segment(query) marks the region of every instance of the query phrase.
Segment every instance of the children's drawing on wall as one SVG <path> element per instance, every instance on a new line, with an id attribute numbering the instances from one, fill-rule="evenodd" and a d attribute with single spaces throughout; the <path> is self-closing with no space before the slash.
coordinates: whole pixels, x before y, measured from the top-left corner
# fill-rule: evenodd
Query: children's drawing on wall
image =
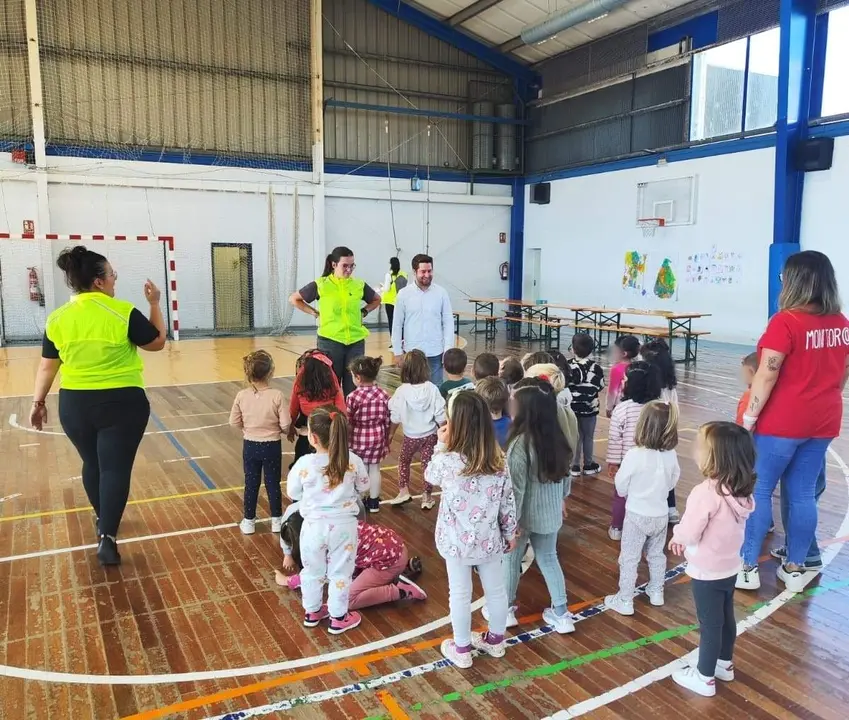
<path id="1" fill-rule="evenodd" d="M 674 273 L 673 264 L 671 258 L 664 258 L 658 270 L 654 287 L 654 295 L 660 299 L 667 300 L 672 298 L 676 295 L 677 284 L 676 277 Z"/>
<path id="2" fill-rule="evenodd" d="M 743 257 L 742 253 L 722 250 L 714 246 L 707 252 L 695 253 L 687 257 L 686 274 L 686 283 L 724 286 L 742 283 Z"/>
<path id="3" fill-rule="evenodd" d="M 622 288 L 626 290 L 633 291 L 642 295 L 646 295 L 645 284 L 645 276 L 647 255 L 634 250 L 625 252 L 624 267 L 622 278 Z"/>

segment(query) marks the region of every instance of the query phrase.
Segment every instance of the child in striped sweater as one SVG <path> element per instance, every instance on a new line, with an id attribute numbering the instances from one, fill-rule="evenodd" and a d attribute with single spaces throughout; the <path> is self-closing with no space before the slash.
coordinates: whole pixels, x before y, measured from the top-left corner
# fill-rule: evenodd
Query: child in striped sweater
<path id="1" fill-rule="evenodd" d="M 629 364 L 626 370 L 621 400 L 614 409 L 610 421 L 607 460 L 609 478 L 614 479 L 624 457 L 630 449 L 634 447 L 637 424 L 644 405 L 661 397 L 661 378 L 657 368 L 643 361 L 634 361 Z M 625 511 L 626 499 L 618 494 L 614 488 L 611 510 L 611 523 L 608 534 L 611 539 L 617 541 L 621 540 Z"/>

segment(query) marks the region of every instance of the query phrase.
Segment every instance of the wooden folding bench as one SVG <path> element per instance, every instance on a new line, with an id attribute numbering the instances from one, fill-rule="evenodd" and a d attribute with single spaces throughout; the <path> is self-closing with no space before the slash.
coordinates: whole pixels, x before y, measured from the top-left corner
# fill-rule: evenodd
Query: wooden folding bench
<path id="1" fill-rule="evenodd" d="M 471 333 L 478 333 L 483 332 L 486 340 L 494 340 L 497 330 L 496 324 L 501 317 L 493 315 L 487 315 L 465 312 L 453 311 L 455 327 L 455 335 L 459 335 L 460 318 L 474 321 L 474 327 Z M 484 324 L 484 329 L 481 331 L 478 326 L 479 321 Z"/>

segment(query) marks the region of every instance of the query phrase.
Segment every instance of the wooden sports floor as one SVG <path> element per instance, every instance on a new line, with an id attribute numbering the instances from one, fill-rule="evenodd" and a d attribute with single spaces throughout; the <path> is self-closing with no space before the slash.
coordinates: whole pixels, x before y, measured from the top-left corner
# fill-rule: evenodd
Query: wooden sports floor
<path id="1" fill-rule="evenodd" d="M 737 592 L 736 608 L 742 631 L 735 658 L 737 681 L 720 687 L 714 700 L 695 696 L 671 683 L 668 665 L 690 652 L 698 642 L 693 601 L 678 559 L 672 557 L 664 608 L 638 601 L 632 619 L 597 610 L 601 597 L 616 590 L 618 545 L 607 538 L 611 482 L 603 477 L 576 481 L 559 548 L 573 610 L 583 618 L 572 636 L 559 636 L 542 627 L 540 613 L 549 601 L 539 570 L 531 568 L 520 583 L 520 625 L 503 660 L 478 658 L 472 669 L 459 672 L 442 659 L 437 646 L 449 633 L 446 573 L 432 543 L 436 511 L 424 514 L 414 502 L 402 509 L 383 508 L 373 519 L 399 530 L 425 564 L 421 583 L 431 597 L 423 603 L 366 609 L 361 627 L 340 637 L 302 627 L 300 596 L 275 587 L 272 573 L 280 561 L 278 540 L 265 521 L 251 538 L 239 534 L 243 483 L 240 435 L 225 424 L 232 399 L 241 385 L 241 358 L 250 348 L 265 347 L 276 357 L 280 388 L 289 391 L 295 357 L 314 342 L 307 335 L 278 338 L 187 340 L 145 360 L 153 415 L 137 460 L 130 502 L 121 529 L 122 568 L 105 571 L 95 562 L 92 518 L 79 478 L 79 460 L 56 422 L 56 395 L 50 396 L 47 434 L 26 429 L 38 348 L 0 349 L 0 687 L 0 718 L 68 719 L 258 717 L 331 718 L 540 718 L 549 716 L 602 718 L 849 718 L 849 552 L 840 552 L 847 537 L 847 468 L 849 441 L 837 440 L 828 461 L 828 487 L 820 505 L 819 537 L 826 543 L 827 568 L 802 595 L 790 596 L 774 578 L 775 560 L 763 563 L 764 587 L 757 593 Z M 698 476 L 692 457 L 694 432 L 704 420 L 731 417 L 739 391 L 736 368 L 747 348 L 705 344 L 694 369 L 679 368 L 682 417 L 680 509 Z M 384 462 L 384 498 L 397 492 L 396 451 Z M 374 334 L 369 351 L 389 357 L 386 336 Z M 600 420 L 596 451 L 603 458 L 608 422 Z M 469 355 L 486 350 L 483 341 L 469 337 Z M 508 354 L 501 335 L 493 348 L 500 355 Z M 259 518 L 268 516 L 263 490 Z M 763 550 L 781 539 L 781 527 Z"/>

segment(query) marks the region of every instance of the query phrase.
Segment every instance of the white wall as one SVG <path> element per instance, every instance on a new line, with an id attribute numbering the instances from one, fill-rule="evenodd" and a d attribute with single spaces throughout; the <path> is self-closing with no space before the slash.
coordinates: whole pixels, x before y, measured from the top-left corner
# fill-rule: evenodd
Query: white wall
<path id="1" fill-rule="evenodd" d="M 510 186 L 475 185 L 474 190 L 464 183 L 433 182 L 429 191 L 411 192 L 409 180 L 393 180 L 391 196 L 387 179 L 345 175 L 328 175 L 325 180 L 325 246 L 316 246 L 313 229 L 313 187 L 310 174 L 246 169 L 51 157 L 47 196 L 50 227 L 36 227 L 36 233 L 171 236 L 175 237 L 180 323 L 181 330 L 207 330 L 213 327 L 211 248 L 212 243 L 252 243 L 253 249 L 255 323 L 259 328 L 269 325 L 268 190 L 273 189 L 281 300 L 285 303 L 288 293 L 314 279 L 325 254 L 338 245 L 348 245 L 356 252 L 357 275 L 375 286 L 382 281 L 397 241 L 405 269 L 415 253 L 425 251 L 429 215 L 430 252 L 435 260 L 437 281 L 447 288 L 457 306 L 466 309 L 468 295 L 505 295 L 507 285 L 498 278 L 498 265 L 508 258 L 508 245 L 499 243 L 499 232 L 509 233 Z M 3 275 L 11 278 L 4 307 L 7 323 L 22 325 L 7 337 L 38 336 L 45 314 L 26 295 L 26 266 L 39 265 L 54 289 L 57 306 L 70 297 L 54 260 L 66 243 L 49 243 L 46 251 L 37 243 L 0 241 L 0 249 L 12 258 L 4 262 Z M 100 245 L 117 271 L 120 295 L 141 305 L 141 286 L 148 276 L 165 286 L 165 266 L 160 246 L 129 241 Z M 35 175 L 0 153 L 0 232 L 22 233 L 22 221 L 39 217 Z M 294 189 L 298 187 L 298 261 L 295 277 L 289 273 L 294 231 Z M 310 318 L 295 312 L 292 324 L 311 327 Z"/>
<path id="2" fill-rule="evenodd" d="M 849 299 L 849 246 L 846 229 L 849 224 L 849 153 L 849 137 L 840 137 L 835 140 L 833 165 L 830 170 L 806 174 L 803 198 L 801 244 L 803 250 L 818 250 L 828 255 L 834 265 L 845 308 Z"/>
<path id="3" fill-rule="evenodd" d="M 710 313 L 712 317 L 694 321 L 694 329 L 710 330 L 713 340 L 752 343 L 760 336 L 767 319 L 767 265 L 773 225 L 774 149 L 763 149 L 733 154 L 559 180 L 552 182 L 550 205 L 532 205 L 526 195 L 525 246 L 542 248 L 541 297 L 555 303 L 644 308 Z M 648 239 L 635 227 L 638 183 L 697 175 L 696 224 L 664 228 Z M 687 259 L 701 253 L 725 255 L 722 264 L 742 268 L 726 274 L 734 279 L 733 283 L 688 282 Z M 629 250 L 647 254 L 644 292 L 623 288 L 624 257 Z M 664 258 L 670 258 L 677 281 L 677 293 L 667 301 L 655 297 L 653 290 L 658 267 Z M 624 316 L 622 322 L 638 322 L 640 318 Z"/>

